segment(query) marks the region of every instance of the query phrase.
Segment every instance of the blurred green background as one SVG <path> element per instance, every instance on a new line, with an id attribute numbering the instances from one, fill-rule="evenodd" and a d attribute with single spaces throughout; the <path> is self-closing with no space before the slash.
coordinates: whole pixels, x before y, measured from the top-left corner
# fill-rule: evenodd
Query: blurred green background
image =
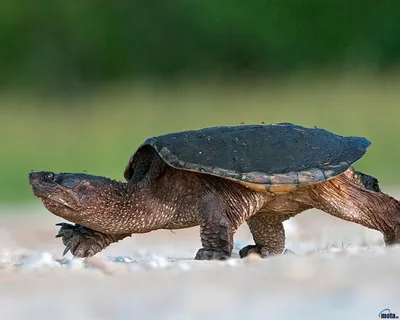
<path id="1" fill-rule="evenodd" d="M 0 203 L 11 204 L 35 200 L 29 188 L 27 177 L 30 170 L 81 171 L 121 179 L 124 166 L 138 145 L 147 137 L 173 131 L 216 125 L 286 122 L 322 127 L 339 134 L 364 136 L 373 142 L 368 153 L 355 167 L 378 177 L 383 186 L 400 183 L 400 172 L 397 167 L 400 106 L 400 2 L 330 1 L 303 0 L 259 1 L 112 1 L 74 1 L 44 0 L 33 2 L 2 0 L 0 4 L 0 134 L 1 138 L 0 177 Z"/>

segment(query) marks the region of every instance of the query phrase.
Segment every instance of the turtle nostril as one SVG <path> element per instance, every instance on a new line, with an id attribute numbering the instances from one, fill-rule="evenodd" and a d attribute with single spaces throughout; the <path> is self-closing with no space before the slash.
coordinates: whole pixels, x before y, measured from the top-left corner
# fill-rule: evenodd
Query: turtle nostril
<path id="1" fill-rule="evenodd" d="M 37 172 L 32 172 L 30 173 L 29 174 L 29 180 L 30 184 L 32 184 L 36 182 L 37 182 L 38 178 Z"/>

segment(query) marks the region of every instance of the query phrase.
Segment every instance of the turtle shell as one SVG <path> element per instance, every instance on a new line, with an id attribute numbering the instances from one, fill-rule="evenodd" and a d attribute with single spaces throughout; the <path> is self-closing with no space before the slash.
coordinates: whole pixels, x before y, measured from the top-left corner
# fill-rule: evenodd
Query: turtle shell
<path id="1" fill-rule="evenodd" d="M 131 157 L 124 173 L 125 178 L 129 181 L 137 174 L 143 174 L 143 162 L 151 163 L 151 157 L 157 153 L 167 164 L 177 169 L 187 170 L 216 176 L 232 180 L 254 190 L 266 192 L 283 193 L 294 190 L 302 185 L 319 183 L 335 177 L 345 171 L 354 163 L 364 155 L 370 142 L 362 137 L 346 137 L 334 134 L 323 129 L 315 128 L 307 128 L 289 123 L 265 125 L 218 126 L 195 130 L 172 133 L 147 139 Z"/>

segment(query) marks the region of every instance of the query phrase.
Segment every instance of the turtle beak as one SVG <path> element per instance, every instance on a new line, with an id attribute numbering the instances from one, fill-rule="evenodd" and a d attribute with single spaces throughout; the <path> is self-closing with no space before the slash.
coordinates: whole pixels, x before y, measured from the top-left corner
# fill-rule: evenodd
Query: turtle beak
<path id="1" fill-rule="evenodd" d="M 54 173 L 45 171 L 40 171 L 42 172 L 31 172 L 29 175 L 29 182 L 32 187 L 33 192 L 35 196 L 42 197 L 46 197 L 53 192 L 56 185 L 55 181 L 55 177 L 56 175 Z"/>
<path id="2" fill-rule="evenodd" d="M 44 171 L 40 171 L 42 172 L 31 172 L 29 175 L 29 181 L 30 185 L 34 186 L 38 185 L 42 183 L 49 183 L 54 182 L 55 175 L 53 174 L 55 173 Z"/>

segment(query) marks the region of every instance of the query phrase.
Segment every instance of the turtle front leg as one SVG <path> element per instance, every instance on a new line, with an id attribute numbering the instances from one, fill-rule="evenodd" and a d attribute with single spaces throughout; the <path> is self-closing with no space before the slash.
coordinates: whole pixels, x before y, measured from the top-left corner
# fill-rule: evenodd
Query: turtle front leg
<path id="1" fill-rule="evenodd" d="M 271 214 L 263 212 L 259 212 L 247 220 L 247 223 L 254 239 L 255 245 L 249 245 L 243 248 L 239 252 L 240 258 L 243 258 L 253 253 L 257 254 L 264 258 L 277 254 L 281 254 L 285 252 L 285 230 L 282 222 L 293 216 L 294 215 L 285 215 Z"/>
<path id="2" fill-rule="evenodd" d="M 224 260 L 230 257 L 233 247 L 233 235 L 237 228 L 229 218 L 222 202 L 216 196 L 204 200 L 200 209 L 200 235 L 203 248 L 199 249 L 195 257 L 196 260 Z"/>
<path id="3" fill-rule="evenodd" d="M 366 227 L 380 231 L 383 234 L 386 245 L 400 244 L 400 202 L 380 191 L 377 179 L 371 176 L 357 172 L 352 167 L 343 174 L 331 180 L 305 188 L 293 194 L 294 197 L 315 207 L 341 219 L 357 223 Z"/>
<path id="4" fill-rule="evenodd" d="M 61 228 L 56 236 L 57 238 L 61 237 L 63 242 L 66 247 L 63 253 L 64 256 L 70 250 L 73 256 L 83 258 L 92 256 L 99 252 L 112 243 L 123 239 L 129 235 L 112 235 L 99 232 L 96 231 L 77 224 L 73 225 L 68 223 L 59 223 L 55 225 L 62 227 Z"/>

